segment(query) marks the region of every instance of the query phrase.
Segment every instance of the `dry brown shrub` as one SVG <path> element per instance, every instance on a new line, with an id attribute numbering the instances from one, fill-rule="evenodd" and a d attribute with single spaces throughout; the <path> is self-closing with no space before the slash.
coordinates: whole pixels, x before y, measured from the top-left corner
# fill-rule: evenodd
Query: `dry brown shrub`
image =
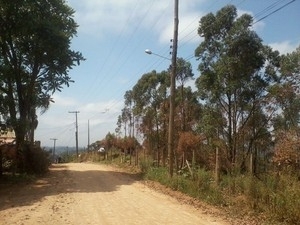
<path id="1" fill-rule="evenodd" d="M 279 169 L 295 168 L 299 166 L 300 154 L 300 138 L 297 132 L 292 131 L 286 132 L 281 131 L 278 137 L 278 138 L 274 148 L 274 155 L 272 159 L 272 161 L 277 167 Z"/>

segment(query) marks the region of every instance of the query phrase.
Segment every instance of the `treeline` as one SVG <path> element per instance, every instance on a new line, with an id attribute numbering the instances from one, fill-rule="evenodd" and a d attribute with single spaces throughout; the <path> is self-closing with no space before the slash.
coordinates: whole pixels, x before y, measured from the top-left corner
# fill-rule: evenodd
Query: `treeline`
<path id="1" fill-rule="evenodd" d="M 244 14 L 238 18 L 235 6 L 226 6 L 215 14 L 210 13 L 202 18 L 197 33 L 204 39 L 195 50 L 195 55 L 199 61 L 198 69 L 201 74 L 195 78 L 190 63 L 181 58 L 177 59 L 177 84 L 175 102 L 176 107 L 175 111 L 174 148 L 177 172 L 187 160 L 202 168 L 213 169 L 216 164 L 216 153 L 218 153 L 218 161 L 221 172 L 229 174 L 235 172 L 257 174 L 273 171 L 291 170 L 298 173 L 300 156 L 298 144 L 299 138 L 299 112 L 300 108 L 299 87 L 299 75 L 300 48 L 296 48 L 293 52 L 283 55 L 263 44 L 263 40 L 258 36 L 252 28 L 253 19 L 250 15 Z M 170 79 L 169 70 L 160 72 L 153 71 L 143 75 L 132 89 L 127 91 L 125 95 L 125 105 L 118 120 L 117 134 L 131 136 L 136 132 L 142 137 L 143 145 L 158 163 L 164 167 L 167 163 L 167 145 Z M 194 87 L 186 85 L 195 79 Z"/>

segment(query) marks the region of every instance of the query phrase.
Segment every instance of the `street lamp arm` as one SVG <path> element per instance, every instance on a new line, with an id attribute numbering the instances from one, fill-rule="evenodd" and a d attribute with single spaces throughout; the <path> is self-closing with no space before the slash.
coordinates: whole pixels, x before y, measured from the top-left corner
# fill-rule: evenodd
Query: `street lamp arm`
<path id="1" fill-rule="evenodd" d="M 145 51 L 146 54 L 152 55 L 150 54 L 155 55 L 161 58 L 166 59 L 171 61 L 171 59 L 166 57 L 152 52 L 151 50 L 147 49 Z"/>

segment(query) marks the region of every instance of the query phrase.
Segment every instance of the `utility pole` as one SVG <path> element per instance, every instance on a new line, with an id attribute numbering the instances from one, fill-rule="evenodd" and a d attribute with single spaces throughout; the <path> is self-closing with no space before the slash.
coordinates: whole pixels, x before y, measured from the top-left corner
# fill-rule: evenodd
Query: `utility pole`
<path id="1" fill-rule="evenodd" d="M 88 144 L 87 149 L 89 152 L 90 146 L 90 132 L 89 119 L 88 122 Z"/>
<path id="2" fill-rule="evenodd" d="M 77 162 L 78 160 L 78 125 L 77 114 L 81 112 L 77 111 L 69 111 L 69 113 L 75 113 L 76 119 L 76 127 L 75 132 L 76 146 L 76 152 Z"/>
<path id="3" fill-rule="evenodd" d="M 169 166 L 169 174 L 171 178 L 173 176 L 174 164 L 174 120 L 175 100 L 176 78 L 177 60 L 177 56 L 178 34 L 178 26 L 179 22 L 178 11 L 178 4 L 179 6 L 178 0 L 174 0 L 174 31 L 173 38 L 172 57 L 171 74 L 170 81 L 171 79 L 170 90 L 170 103 L 169 122 L 168 143 Z"/>
<path id="4" fill-rule="evenodd" d="M 53 150 L 52 154 L 53 152 L 52 157 L 53 162 L 55 162 L 55 152 L 56 142 L 57 138 L 50 138 L 50 140 L 53 140 L 54 144 Z"/>

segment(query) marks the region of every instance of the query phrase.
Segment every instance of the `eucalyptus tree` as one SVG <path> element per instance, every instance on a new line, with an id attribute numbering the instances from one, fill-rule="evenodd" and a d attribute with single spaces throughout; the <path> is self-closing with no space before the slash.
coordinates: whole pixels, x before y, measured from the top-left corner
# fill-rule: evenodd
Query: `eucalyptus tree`
<path id="1" fill-rule="evenodd" d="M 179 146 L 179 141 L 184 133 L 188 133 L 199 136 L 203 133 L 196 129 L 199 124 L 199 121 L 202 115 L 202 105 L 199 103 L 197 93 L 192 90 L 191 86 L 184 87 L 180 86 L 177 89 L 175 101 L 175 105 L 177 105 L 175 112 L 174 130 L 174 146 L 176 147 L 177 151 L 175 155 L 175 165 L 178 172 L 180 165 L 180 158 L 184 159 L 185 155 L 184 154 L 188 152 L 181 151 Z M 183 160 L 182 163 L 185 164 L 185 160 Z M 181 142 L 182 145 L 185 142 Z M 196 148 L 196 146 L 193 147 Z"/>
<path id="2" fill-rule="evenodd" d="M 201 18 L 198 33 L 203 38 L 203 42 L 199 45 L 195 51 L 195 55 L 201 61 L 198 68 L 200 72 L 200 76 L 196 81 L 196 85 L 200 96 L 206 103 L 220 111 L 223 119 L 219 120 L 221 124 L 215 126 L 222 129 L 218 131 L 225 134 L 224 139 L 227 144 L 226 148 L 228 161 L 235 167 L 238 162 L 238 144 L 239 140 L 242 136 L 243 130 L 248 121 L 256 112 L 261 111 L 262 105 L 270 79 L 269 75 L 263 71 L 264 66 L 266 61 L 266 57 L 264 52 L 265 48 L 261 40 L 252 28 L 253 18 L 247 14 L 242 15 L 238 18 L 236 9 L 233 5 L 228 5 L 218 11 L 216 14 L 210 13 Z M 259 127 L 259 124 L 254 125 Z"/>
<path id="3" fill-rule="evenodd" d="M 199 101 L 196 91 L 193 91 L 191 86 L 188 86 L 183 88 L 182 92 L 183 100 L 182 100 L 185 111 L 183 120 L 185 121 L 185 131 L 196 131 L 195 127 L 197 126 L 199 121 L 201 118 L 203 113 L 203 109 L 202 105 Z"/>
<path id="4" fill-rule="evenodd" d="M 113 158 L 113 147 L 115 144 L 117 138 L 116 137 L 113 133 L 112 135 L 110 132 L 105 136 L 105 146 L 107 151 L 110 151 L 110 159 L 112 162 Z"/>
<path id="5" fill-rule="evenodd" d="M 133 94 L 131 90 L 126 92 L 124 96 L 125 102 L 125 106 L 122 111 L 122 115 L 121 117 L 124 124 L 125 131 L 125 135 L 126 143 L 130 142 L 129 139 L 133 143 L 132 141 L 134 138 L 134 120 L 135 122 L 133 111 Z M 130 153 L 130 164 L 131 162 L 131 157 L 134 146 L 133 144 L 128 144 L 127 146 L 131 149 L 129 149 Z M 127 129 L 128 127 L 128 131 L 129 137 L 127 137 Z M 126 156 L 126 150 L 124 153 L 125 153 Z"/>
<path id="6" fill-rule="evenodd" d="M 134 111 L 137 116 L 141 118 L 140 130 L 143 134 L 144 138 L 148 139 L 149 146 L 152 146 L 157 154 L 156 158 L 160 160 L 162 151 L 163 162 L 165 157 L 166 145 L 163 143 L 167 143 L 166 138 L 167 122 L 166 111 L 167 90 L 169 79 L 169 74 L 165 71 L 158 73 L 155 71 L 151 72 L 143 75 L 139 80 L 132 90 L 134 105 Z"/>
<path id="7" fill-rule="evenodd" d="M 270 98 L 272 99 L 272 103 L 277 106 L 277 113 L 273 120 L 274 136 L 274 141 L 275 145 L 274 150 L 274 156 L 273 161 L 279 165 L 283 166 L 288 165 L 293 173 L 299 171 L 299 163 L 293 163 L 295 162 L 299 162 L 300 158 L 298 143 L 300 139 L 300 131 L 299 127 L 300 115 L 300 87 L 299 89 L 300 81 L 300 46 L 290 53 L 285 54 L 280 56 L 280 61 L 278 61 L 280 68 L 275 72 L 278 77 L 278 82 L 273 85 L 270 89 Z"/>
<path id="8" fill-rule="evenodd" d="M 120 137 L 122 133 L 122 116 L 120 115 L 118 116 L 117 125 L 116 123 L 117 127 L 115 128 L 115 132 L 117 135 L 117 137 Z"/>
<path id="9" fill-rule="evenodd" d="M 185 111 L 186 111 L 184 103 L 185 98 L 184 93 L 184 86 L 186 83 L 188 81 L 192 79 L 194 75 L 192 71 L 192 67 L 190 62 L 188 62 L 182 58 L 178 58 L 176 63 L 177 63 L 176 75 L 176 79 L 179 83 L 180 87 L 180 99 L 181 119 L 181 129 L 182 131 L 186 131 Z"/>
<path id="10" fill-rule="evenodd" d="M 123 124 L 124 132 L 125 137 L 129 136 L 128 135 L 127 131 L 128 133 L 129 122 L 131 114 L 130 110 L 129 108 L 125 106 L 122 110 L 120 119 L 121 124 Z"/>
<path id="11" fill-rule="evenodd" d="M 67 5 L 64 0 L 47 1 L 43 0 L 33 0 L 19 1 L 4 0 L 0 2 L 0 77 L 1 85 L 0 89 L 3 94 L 3 103 L 9 112 L 9 120 L 16 134 L 16 141 L 19 152 L 21 154 L 25 136 L 30 128 L 30 124 L 34 123 L 36 119 L 36 109 L 39 107 L 47 107 L 51 99 L 51 95 L 57 91 L 61 91 L 64 86 L 68 86 L 72 80 L 68 73 L 74 66 L 78 64 L 84 59 L 81 53 L 70 49 L 71 40 L 76 34 L 77 25 L 74 19 L 74 10 Z"/>
<path id="12" fill-rule="evenodd" d="M 127 135 L 127 130 L 130 138 L 134 132 L 134 124 L 133 105 L 133 99 L 132 92 L 130 89 L 128 92 L 127 90 L 124 96 L 125 105 L 123 109 L 122 108 L 122 113 L 119 119 L 121 124 L 123 124 L 125 133 L 125 138 Z"/>
<path id="13" fill-rule="evenodd" d="M 300 109 L 300 63 L 300 46 L 296 50 L 280 57 L 280 70 L 279 81 L 273 85 L 270 92 L 274 98 L 276 103 L 280 108 L 280 113 L 274 121 L 275 130 L 286 130 L 284 131 L 292 130 L 299 131 Z"/>

